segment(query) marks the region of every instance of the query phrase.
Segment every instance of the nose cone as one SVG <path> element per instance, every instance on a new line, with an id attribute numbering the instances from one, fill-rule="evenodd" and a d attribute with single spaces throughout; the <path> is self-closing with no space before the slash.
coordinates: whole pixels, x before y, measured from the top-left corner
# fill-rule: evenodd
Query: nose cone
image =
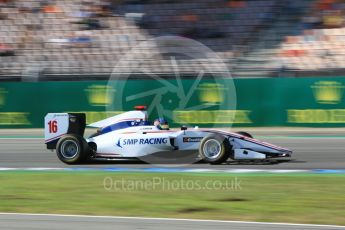
<path id="1" fill-rule="evenodd" d="M 288 149 L 283 149 L 285 150 L 280 152 L 282 153 L 277 154 L 277 157 L 291 157 L 293 152 L 294 151 L 292 151 Z"/>

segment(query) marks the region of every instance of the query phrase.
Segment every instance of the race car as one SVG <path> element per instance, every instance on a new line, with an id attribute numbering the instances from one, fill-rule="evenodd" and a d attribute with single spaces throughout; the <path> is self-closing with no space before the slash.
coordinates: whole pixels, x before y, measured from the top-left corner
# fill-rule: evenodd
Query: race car
<path id="1" fill-rule="evenodd" d="M 230 159 L 238 161 L 243 160 L 265 160 L 275 158 L 287 158 L 291 157 L 292 151 L 288 149 L 284 148 L 254 139 L 249 133 L 243 132 L 236 133 L 213 129 L 187 128 L 185 125 L 178 129 L 171 129 L 163 127 L 149 121 L 147 111 L 145 106 L 137 106 L 135 110 L 126 112 L 88 125 L 88 127 L 93 127 L 98 129 L 96 133 L 87 138 L 83 138 L 86 125 L 86 116 L 82 113 L 48 113 L 45 117 L 45 142 L 47 149 L 56 150 L 56 154 L 61 161 L 67 164 L 78 164 L 92 160 L 105 159 L 145 159 L 145 157 L 160 156 L 150 159 L 163 159 L 163 162 L 155 162 L 158 163 L 164 163 L 164 159 L 182 159 L 186 156 L 207 162 L 211 164 L 221 164 Z"/>

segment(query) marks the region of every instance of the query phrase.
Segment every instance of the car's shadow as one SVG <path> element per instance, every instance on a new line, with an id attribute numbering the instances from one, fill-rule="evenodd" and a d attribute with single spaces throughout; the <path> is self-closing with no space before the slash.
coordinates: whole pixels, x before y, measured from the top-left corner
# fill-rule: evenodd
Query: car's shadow
<path id="1" fill-rule="evenodd" d="M 273 159 L 275 160 L 255 161 L 248 161 L 250 160 L 242 161 L 237 161 L 231 160 L 226 162 L 220 165 L 276 165 L 284 163 L 290 163 L 297 164 L 301 163 L 302 164 L 307 162 L 305 161 L 300 161 L 293 159 Z M 114 159 L 108 160 L 104 159 L 96 159 L 98 160 L 93 160 L 86 163 L 85 165 L 148 165 L 152 163 L 150 163 L 136 159 L 129 159 L 131 160 L 123 159 Z M 209 165 L 209 163 L 199 160 L 192 164 L 199 165 Z M 163 162 L 160 164 L 169 164 L 173 165 L 174 163 L 176 166 L 176 161 L 175 163 L 171 162 Z"/>
<path id="2" fill-rule="evenodd" d="M 306 163 L 306 161 L 299 161 L 292 159 L 277 159 L 275 160 L 256 161 L 228 161 L 223 164 L 230 165 L 276 165 L 284 163 Z"/>

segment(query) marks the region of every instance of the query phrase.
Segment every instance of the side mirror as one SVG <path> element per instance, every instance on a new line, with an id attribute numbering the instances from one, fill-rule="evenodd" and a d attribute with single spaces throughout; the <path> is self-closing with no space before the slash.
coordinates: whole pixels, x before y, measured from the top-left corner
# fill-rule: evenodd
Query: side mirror
<path id="1" fill-rule="evenodd" d="M 181 129 L 182 130 L 184 131 L 188 129 L 187 128 L 186 126 L 182 126 Z"/>

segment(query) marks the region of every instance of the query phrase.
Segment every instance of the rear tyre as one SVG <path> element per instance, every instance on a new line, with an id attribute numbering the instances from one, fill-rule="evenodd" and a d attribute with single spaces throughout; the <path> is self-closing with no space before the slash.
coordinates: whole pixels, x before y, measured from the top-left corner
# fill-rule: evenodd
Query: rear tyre
<path id="1" fill-rule="evenodd" d="M 61 137 L 57 144 L 56 151 L 58 158 L 63 162 L 67 164 L 76 164 L 85 162 L 89 157 L 90 150 L 84 138 L 79 135 L 72 134 L 68 134 Z"/>
<path id="2" fill-rule="evenodd" d="M 236 132 L 236 133 L 246 137 L 253 138 L 253 137 L 250 133 L 241 131 L 240 132 Z"/>
<path id="3" fill-rule="evenodd" d="M 231 153 L 231 146 L 228 140 L 228 139 L 223 136 L 214 134 L 213 134 L 203 138 L 199 147 L 199 153 L 202 159 L 206 162 L 212 164 L 220 164 L 226 161 L 229 157 Z"/>

